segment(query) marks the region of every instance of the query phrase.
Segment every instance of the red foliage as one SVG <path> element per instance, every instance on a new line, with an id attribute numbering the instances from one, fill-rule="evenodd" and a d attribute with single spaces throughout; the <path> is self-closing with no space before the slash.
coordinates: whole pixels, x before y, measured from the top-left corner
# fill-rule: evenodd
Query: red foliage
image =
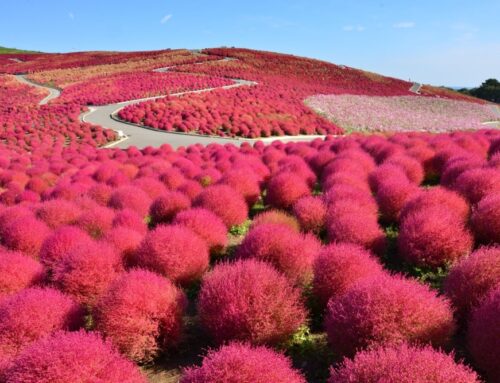
<path id="1" fill-rule="evenodd" d="M 143 218 L 137 213 L 133 210 L 125 208 L 125 209 L 118 211 L 114 217 L 112 223 L 112 227 L 122 227 L 134 230 L 142 234 L 145 234 L 147 230 L 147 226 Z"/>
<path id="2" fill-rule="evenodd" d="M 87 232 L 91 237 L 98 239 L 102 237 L 112 226 L 113 220 L 115 215 L 113 209 L 102 207 L 97 208 L 99 209 L 91 209 L 84 212 L 78 219 L 76 225 L 80 228 Z"/>
<path id="3" fill-rule="evenodd" d="M 93 305 L 100 295 L 107 289 L 109 285 L 123 269 L 122 261 L 120 255 L 109 245 L 102 243 L 90 241 L 83 244 L 70 250 L 59 260 L 54 265 L 52 277 L 53 283 L 61 290 L 71 295 L 79 302 L 86 305 Z"/>
<path id="4" fill-rule="evenodd" d="M 133 186 L 122 186 L 112 193 L 111 198 L 110 196 L 109 206 L 116 209 L 122 209 L 127 208 L 131 209 L 135 211 L 143 217 L 147 215 L 151 203 L 151 199 L 149 198 L 148 194 L 141 189 L 137 187 Z"/>
<path id="5" fill-rule="evenodd" d="M 39 219 L 43 221 L 52 229 L 58 228 L 58 227 L 75 223 L 80 214 L 80 208 L 75 203 L 61 199 L 44 201 L 36 211 L 36 214 Z"/>
<path id="6" fill-rule="evenodd" d="M 291 361 L 286 357 L 276 352 L 269 348 L 262 346 L 253 347 L 245 344 L 236 343 L 232 343 L 223 347 L 216 351 L 209 351 L 204 358 L 200 367 L 191 367 L 185 370 L 183 376 L 180 381 L 182 383 L 228 383 L 232 382 L 245 383 L 270 382 L 277 383 L 306 383 L 306 381 L 300 373 L 292 368 Z"/>
<path id="7" fill-rule="evenodd" d="M 45 239 L 48 235 L 50 231 L 48 227 L 43 222 L 32 217 L 25 216 L 27 217 L 21 217 L 7 223 L 2 231 L 2 242 L 8 249 L 22 252 L 27 255 L 34 258 L 38 258 L 41 247 Z"/>
<path id="8" fill-rule="evenodd" d="M 384 164 L 390 164 L 398 166 L 403 170 L 410 181 L 417 185 L 420 185 L 424 179 L 424 169 L 421 163 L 416 159 L 407 155 L 397 154 L 387 158 L 384 162 Z"/>
<path id="9" fill-rule="evenodd" d="M 481 199 L 473 211 L 471 218 L 471 227 L 475 235 L 476 240 L 483 244 L 496 243 L 500 243 L 500 193 L 488 195 Z"/>
<path id="10" fill-rule="evenodd" d="M 132 263 L 133 257 L 136 251 L 140 245 L 144 237 L 144 235 L 134 230 L 122 226 L 118 226 L 109 230 L 102 239 L 102 242 L 108 244 L 112 245 L 118 252 L 121 256 L 123 265 L 128 265 Z"/>
<path id="11" fill-rule="evenodd" d="M 500 353 L 500 346 L 498 333 L 500 328 L 499 324 L 500 312 L 500 287 L 497 288 L 491 292 L 471 314 L 467 334 L 467 340 L 468 350 L 475 364 L 480 371 L 484 371 L 485 375 L 493 382 L 500 380 L 500 367 L 498 363 L 498 356 Z"/>
<path id="12" fill-rule="evenodd" d="M 329 245 L 323 248 L 314 262 L 314 271 L 313 290 L 315 297 L 319 300 L 322 305 L 326 306 L 330 298 L 338 298 L 361 279 L 375 276 L 383 272 L 383 268 L 377 259 L 369 252 L 363 248 L 357 245 L 345 243 L 338 243 Z"/>
<path id="13" fill-rule="evenodd" d="M 300 230 L 300 225 L 296 218 L 284 211 L 278 210 L 269 209 L 264 212 L 257 215 L 254 218 L 251 225 L 251 228 L 254 228 L 262 224 L 278 224 L 286 226 L 294 231 L 299 232 Z"/>
<path id="14" fill-rule="evenodd" d="M 293 204 L 302 197 L 312 194 L 307 183 L 303 178 L 293 173 L 286 171 L 282 171 L 272 176 L 267 185 L 267 193 L 265 198 L 265 202 L 278 209 L 286 209 L 292 207 Z"/>
<path id="15" fill-rule="evenodd" d="M 146 379 L 135 365 L 121 356 L 110 343 L 104 342 L 97 334 L 80 331 L 78 332 L 59 332 L 49 337 L 42 339 L 24 350 L 12 363 L 3 375 L 5 383 L 34 382 L 43 383 L 94 382 L 119 383 L 147 383 Z"/>
<path id="16" fill-rule="evenodd" d="M 187 209 L 191 206 L 191 200 L 183 193 L 176 191 L 171 191 L 163 194 L 154 200 L 150 207 L 150 211 L 151 221 L 154 225 L 171 222 L 177 213 Z"/>
<path id="17" fill-rule="evenodd" d="M 454 185 L 457 191 L 461 193 L 464 197 L 468 199 L 471 204 L 476 204 L 485 196 L 496 193 L 500 193 L 500 173 L 498 170 L 489 168 L 480 168 L 478 169 L 474 169 L 463 172 L 457 179 Z"/>
<path id="18" fill-rule="evenodd" d="M 469 255 L 473 246 L 473 240 L 472 236 L 455 214 L 449 212 L 446 208 L 436 206 L 428 209 L 416 211 L 407 214 L 401 224 L 397 243 L 399 255 L 408 263 L 420 266 L 433 267 L 437 267 L 452 264 L 461 258 Z"/>
<path id="19" fill-rule="evenodd" d="M 198 302 L 198 311 L 201 325 L 217 343 L 233 340 L 249 341 L 254 344 L 275 344 L 284 340 L 294 332 L 305 322 L 306 314 L 300 298 L 300 291 L 292 287 L 286 278 L 269 265 L 263 262 L 254 260 L 244 260 L 229 264 L 219 264 L 203 279 Z"/>
<path id="20" fill-rule="evenodd" d="M 184 226 L 190 229 L 205 241 L 209 248 L 211 253 L 218 253 L 224 249 L 228 244 L 227 229 L 222 219 L 210 211 L 202 208 L 193 208 L 179 212 L 171 223 Z"/>
<path id="21" fill-rule="evenodd" d="M 463 317 L 486 296 L 500 284 L 500 246 L 487 248 L 480 248 L 472 253 L 469 257 L 462 260 L 451 269 L 444 282 L 444 290 L 446 294 L 451 300 L 454 306 Z"/>
<path id="22" fill-rule="evenodd" d="M 399 220 L 402 209 L 413 196 L 418 193 L 418 187 L 411 183 L 406 179 L 392 179 L 382 183 L 377 189 L 376 198 L 382 217 L 385 222 L 398 222 Z"/>
<path id="23" fill-rule="evenodd" d="M 28 288 L 16 294 L 5 298 L 0 304 L 0 360 L 10 359 L 31 343 L 52 333 L 59 330 L 75 330 L 83 324 L 83 310 L 71 298 L 56 290 L 48 288 Z"/>
<path id="24" fill-rule="evenodd" d="M 300 224 L 302 230 L 319 234 L 325 227 L 327 211 L 327 207 L 320 197 L 307 196 L 301 198 L 294 203 L 293 208 L 293 212 Z"/>
<path id="25" fill-rule="evenodd" d="M 235 169 L 224 173 L 224 174 L 218 182 L 221 184 L 225 184 L 230 186 L 240 193 L 245 199 L 249 207 L 251 207 L 256 203 L 259 198 L 261 193 L 259 183 L 258 177 L 253 173 L 247 169 Z"/>
<path id="26" fill-rule="evenodd" d="M 21 290 L 27 287 L 38 284 L 44 281 L 45 277 L 45 271 L 42 265 L 37 261 L 21 253 L 8 251 L 0 248 L 0 301 L 5 297 Z"/>
<path id="27" fill-rule="evenodd" d="M 228 228 L 241 224 L 245 221 L 248 215 L 248 207 L 242 195 L 237 191 L 231 187 L 226 185 L 214 185 L 208 187 L 196 197 L 193 203 L 194 207 L 201 207 L 211 211 L 220 217 Z"/>
<path id="28" fill-rule="evenodd" d="M 117 278 L 99 300 L 94 309 L 95 328 L 114 344 L 120 352 L 136 362 L 144 363 L 151 362 L 159 352 L 167 349 L 179 339 L 182 323 L 182 316 L 186 303 L 186 299 L 183 293 L 168 280 L 154 273 L 139 269 L 135 269 Z"/>
<path id="29" fill-rule="evenodd" d="M 447 300 L 439 297 L 428 287 L 416 281 L 394 276 L 380 275 L 376 277 L 364 279 L 355 284 L 337 299 L 331 299 L 328 304 L 325 325 L 329 340 L 333 349 L 343 355 L 353 356 L 358 349 L 379 345 L 408 342 L 415 343 L 429 343 L 438 347 L 447 345 L 455 329 L 451 307 Z"/>
<path id="30" fill-rule="evenodd" d="M 480 383 L 480 379 L 475 372 L 462 363 L 456 363 L 453 356 L 435 350 L 428 346 L 424 347 L 416 347 L 403 344 L 396 346 L 383 346 L 367 351 L 359 351 L 352 360 L 345 359 L 339 367 L 332 369 L 328 383 L 373 383 L 377 382 L 392 383 Z"/>
<path id="31" fill-rule="evenodd" d="M 186 227 L 181 225 L 160 225 L 155 229 L 147 233 L 147 234 L 136 252 L 135 261 L 138 265 L 152 270 L 167 277 L 174 282 L 186 285 L 200 278 L 208 267 L 209 261 L 208 245 L 197 235 L 193 231 Z"/>
<path id="32" fill-rule="evenodd" d="M 72 250 L 72 249 L 84 246 L 92 240 L 87 233 L 76 227 L 66 226 L 55 230 L 46 238 L 42 245 L 40 252 L 40 261 L 50 270 L 64 255 Z"/>

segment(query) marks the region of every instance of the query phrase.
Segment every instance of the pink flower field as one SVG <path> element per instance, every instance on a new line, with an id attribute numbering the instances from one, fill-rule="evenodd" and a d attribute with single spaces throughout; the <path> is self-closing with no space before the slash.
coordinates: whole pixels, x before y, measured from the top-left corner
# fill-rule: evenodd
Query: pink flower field
<path id="1" fill-rule="evenodd" d="M 420 131 L 441 132 L 464 130 L 475 130 L 483 128 L 482 122 L 499 120 L 491 105 L 466 102 L 457 100 L 409 96 L 376 97 L 370 96 L 344 94 L 346 95 L 320 95 L 309 98 L 306 103 L 319 113 L 324 115 L 345 129 L 355 131 L 386 132 Z"/>

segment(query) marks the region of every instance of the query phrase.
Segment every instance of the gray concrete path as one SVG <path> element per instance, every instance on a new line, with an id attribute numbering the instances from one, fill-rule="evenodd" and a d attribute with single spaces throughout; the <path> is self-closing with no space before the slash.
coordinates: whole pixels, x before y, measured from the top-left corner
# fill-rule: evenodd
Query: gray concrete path
<path id="1" fill-rule="evenodd" d="M 422 87 L 422 84 L 416 82 L 415 81 L 409 90 L 409 91 L 413 93 L 420 94 L 420 91 Z"/>
<path id="2" fill-rule="evenodd" d="M 39 102 L 39 105 L 43 105 L 47 104 L 50 100 L 54 99 L 60 96 L 61 92 L 59 89 L 54 88 L 39 84 L 27 79 L 26 75 L 15 75 L 15 76 L 19 82 L 35 87 L 47 90 L 49 91 L 49 95 L 47 96 Z"/>

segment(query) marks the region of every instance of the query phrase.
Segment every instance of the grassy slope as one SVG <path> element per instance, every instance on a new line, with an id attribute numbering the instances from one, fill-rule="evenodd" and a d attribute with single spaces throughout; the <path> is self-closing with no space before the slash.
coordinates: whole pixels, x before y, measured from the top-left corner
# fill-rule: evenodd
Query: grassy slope
<path id="1" fill-rule="evenodd" d="M 25 54 L 34 53 L 40 53 L 40 52 L 24 50 L 17 49 L 13 48 L 9 48 L 0 46 L 0 54 L 10 54 L 21 53 Z"/>

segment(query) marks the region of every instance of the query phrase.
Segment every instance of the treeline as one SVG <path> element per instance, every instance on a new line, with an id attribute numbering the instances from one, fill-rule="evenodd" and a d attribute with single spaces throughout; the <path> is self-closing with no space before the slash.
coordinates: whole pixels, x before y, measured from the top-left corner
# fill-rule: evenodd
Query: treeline
<path id="1" fill-rule="evenodd" d="M 470 89 L 464 88 L 458 90 L 459 92 L 473 96 L 482 99 L 490 101 L 497 103 L 500 103 L 500 82 L 495 79 L 486 79 L 479 87 Z"/>

